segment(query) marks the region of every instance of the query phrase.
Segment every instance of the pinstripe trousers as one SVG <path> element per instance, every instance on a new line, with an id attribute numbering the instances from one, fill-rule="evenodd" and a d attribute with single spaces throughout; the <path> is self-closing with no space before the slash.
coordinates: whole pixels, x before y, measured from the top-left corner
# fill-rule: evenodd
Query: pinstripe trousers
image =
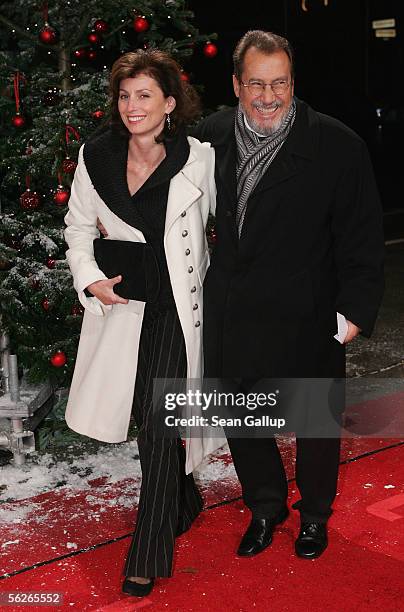
<path id="1" fill-rule="evenodd" d="M 185 345 L 181 326 L 176 310 L 172 309 L 152 317 L 146 312 L 140 340 L 137 374 L 134 393 L 133 414 L 138 430 L 137 440 L 142 473 L 142 482 L 135 531 L 129 550 L 124 570 L 125 576 L 157 577 L 168 577 L 172 575 L 173 555 L 176 535 L 188 529 L 202 509 L 203 504 L 201 496 L 195 484 L 192 474 L 185 475 L 185 450 L 179 437 L 164 437 L 156 431 L 154 416 L 157 407 L 153 407 L 153 378 L 186 378 L 187 368 Z"/>

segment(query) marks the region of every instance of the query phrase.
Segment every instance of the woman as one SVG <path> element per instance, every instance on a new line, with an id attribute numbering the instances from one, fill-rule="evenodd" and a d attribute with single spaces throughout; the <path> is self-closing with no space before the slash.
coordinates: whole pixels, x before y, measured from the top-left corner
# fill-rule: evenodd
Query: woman
<path id="1" fill-rule="evenodd" d="M 69 247 L 67 257 L 79 298 L 85 309 L 78 353 L 66 411 L 66 421 L 73 430 L 103 441 L 118 442 L 126 439 L 132 407 L 137 428 L 142 480 L 136 529 L 126 562 L 123 592 L 143 597 L 151 592 L 155 577 L 171 576 L 175 537 L 188 529 L 202 508 L 202 500 L 190 472 L 199 464 L 203 457 L 223 443 L 224 439 L 187 437 L 185 450 L 179 437 L 156 435 L 153 401 L 153 378 L 200 379 L 202 359 L 202 285 L 209 261 L 205 230 L 208 214 L 215 204 L 214 153 L 211 147 L 185 135 L 185 125 L 197 116 L 198 106 L 194 92 L 181 78 L 180 68 L 172 58 L 158 50 L 138 50 L 124 55 L 114 63 L 111 74 L 111 121 L 108 129 L 91 139 L 81 148 L 66 219 L 65 237 Z M 157 286 L 156 297 L 146 300 L 125 298 L 119 295 L 122 273 L 109 279 L 98 266 L 94 257 L 93 240 L 98 237 L 97 218 L 104 228 L 108 240 L 146 243 L 152 251 L 159 270 L 150 283 L 149 270 L 140 270 L 139 275 L 146 275 L 148 285 Z"/>

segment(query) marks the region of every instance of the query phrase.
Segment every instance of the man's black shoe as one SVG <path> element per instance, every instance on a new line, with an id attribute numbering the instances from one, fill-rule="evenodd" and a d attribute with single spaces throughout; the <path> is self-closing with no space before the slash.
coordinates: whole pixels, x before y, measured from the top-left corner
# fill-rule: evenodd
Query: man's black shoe
<path id="1" fill-rule="evenodd" d="M 318 523 L 314 522 L 312 523 L 302 523 L 298 538 L 295 543 L 295 550 L 298 557 L 312 559 L 319 557 L 327 547 L 328 543 L 327 532 L 327 528 L 325 523 Z"/>
<path id="2" fill-rule="evenodd" d="M 236 555 L 246 557 L 253 556 L 261 552 L 271 544 L 273 533 L 277 525 L 281 524 L 288 517 L 289 513 L 286 507 L 285 510 L 275 518 L 267 518 L 259 519 L 253 517 L 248 528 L 241 541 Z"/>

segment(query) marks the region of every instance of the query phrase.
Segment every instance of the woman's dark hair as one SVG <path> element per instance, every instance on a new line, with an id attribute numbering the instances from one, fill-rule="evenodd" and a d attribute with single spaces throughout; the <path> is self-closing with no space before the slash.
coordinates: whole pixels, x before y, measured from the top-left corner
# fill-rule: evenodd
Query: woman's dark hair
<path id="1" fill-rule="evenodd" d="M 269 55 L 278 51 L 283 50 L 287 55 L 290 62 L 291 75 L 292 81 L 294 78 L 294 60 L 292 47 L 287 39 L 273 33 L 260 30 L 250 30 L 245 33 L 238 43 L 233 54 L 234 74 L 239 82 L 240 81 L 243 69 L 243 65 L 246 52 L 252 47 L 256 48 L 260 51 Z"/>
<path id="2" fill-rule="evenodd" d="M 170 114 L 171 125 L 169 130 L 166 123 L 160 135 L 156 139 L 157 143 L 174 137 L 181 128 L 194 120 L 200 115 L 201 109 L 199 96 L 192 86 L 181 78 L 181 69 L 178 63 L 166 52 L 156 49 L 139 49 L 133 52 L 128 52 L 123 55 L 113 64 L 110 77 L 110 125 L 129 136 L 129 132 L 121 119 L 118 109 L 119 94 L 121 81 L 127 78 L 133 78 L 140 74 L 144 74 L 156 80 L 166 98 L 172 96 L 176 101 L 176 106 Z"/>

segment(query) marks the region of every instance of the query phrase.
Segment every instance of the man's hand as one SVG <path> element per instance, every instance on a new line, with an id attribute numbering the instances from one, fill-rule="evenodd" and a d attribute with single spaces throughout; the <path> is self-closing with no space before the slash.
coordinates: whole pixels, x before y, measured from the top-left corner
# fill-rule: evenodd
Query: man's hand
<path id="1" fill-rule="evenodd" d="M 108 236 L 108 234 L 105 228 L 97 216 L 97 227 L 103 236 L 106 237 Z"/>
<path id="2" fill-rule="evenodd" d="M 115 293 L 114 293 L 113 289 L 114 285 L 118 283 L 122 280 L 122 276 L 120 275 L 113 278 L 104 280 L 97 281 L 91 284 L 87 287 L 88 291 L 96 297 L 105 305 L 110 305 L 119 303 L 122 304 L 127 304 L 129 300 L 121 297 Z"/>
<path id="3" fill-rule="evenodd" d="M 360 333 L 361 329 L 350 321 L 348 320 L 347 319 L 348 330 L 346 336 L 344 340 L 344 344 L 346 344 L 350 342 Z"/>

